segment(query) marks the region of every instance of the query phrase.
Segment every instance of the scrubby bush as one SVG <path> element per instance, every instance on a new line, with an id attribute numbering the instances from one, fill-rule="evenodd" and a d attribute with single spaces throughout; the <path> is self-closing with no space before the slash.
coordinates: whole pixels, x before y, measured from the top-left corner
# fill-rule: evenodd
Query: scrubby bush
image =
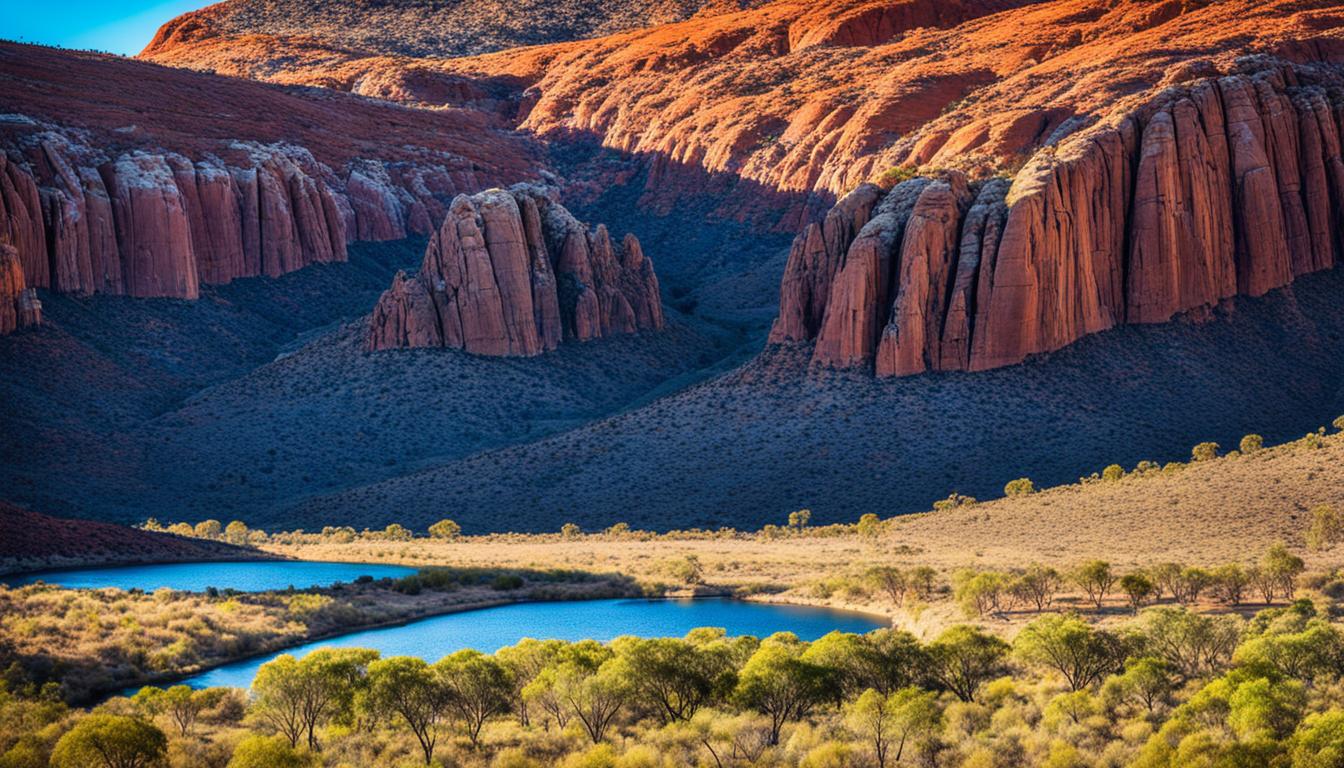
<path id="1" fill-rule="evenodd" d="M 1217 457 L 1220 447 L 1218 443 L 1214 442 L 1201 442 L 1192 448 L 1192 459 L 1195 461 L 1206 461 L 1211 460 Z"/>
<path id="2" fill-rule="evenodd" d="M 1101 474 L 1102 479 L 1109 482 L 1114 482 L 1123 478 L 1125 474 L 1124 468 L 1117 464 L 1111 464 L 1104 469 Z"/>
<path id="3" fill-rule="evenodd" d="M 1004 492 L 1005 496 L 1013 497 L 1027 495 L 1035 492 L 1035 487 L 1032 481 L 1028 478 L 1023 477 L 1011 481 L 1006 484 L 1004 488 Z"/>
<path id="4" fill-rule="evenodd" d="M 1263 439 L 1261 435 L 1255 434 L 1247 434 L 1241 440 L 1239 446 L 1240 453 L 1249 454 L 1263 449 Z"/>

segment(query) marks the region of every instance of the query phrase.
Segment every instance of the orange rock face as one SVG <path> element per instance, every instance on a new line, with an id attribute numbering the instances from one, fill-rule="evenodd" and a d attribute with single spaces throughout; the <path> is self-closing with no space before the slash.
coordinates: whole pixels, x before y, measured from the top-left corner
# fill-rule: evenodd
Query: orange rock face
<path id="1" fill-rule="evenodd" d="M 917 178 L 897 185 L 873 207 L 870 221 L 835 245 L 842 258 L 817 259 L 818 227 L 852 218 L 853 202 L 847 197 L 822 225 L 811 225 L 797 237 L 783 283 L 781 310 L 771 338 L 775 341 L 815 339 L 814 362 L 830 368 L 869 368 L 880 376 L 900 376 L 931 370 L 980 370 L 1018 363 L 1032 355 L 1056 350 L 1084 336 L 1125 323 L 1156 323 L 1238 294 L 1257 295 L 1289 284 L 1295 276 L 1336 265 L 1343 231 L 1344 160 L 1341 156 L 1341 104 L 1331 98 L 1342 83 L 1334 69 L 1261 63 L 1246 71 L 1164 91 L 1147 105 L 1069 138 L 1030 161 L 1010 184 L 1000 179 L 971 183 L 956 170 L 932 180 Z M 839 264 L 833 271 L 815 267 L 822 262 Z"/>
<path id="2" fill-rule="evenodd" d="M 8 244 L 0 243 L 0 335 L 8 334 L 19 328 L 39 324 L 41 320 L 41 305 L 36 296 L 35 289 L 25 286 L 24 273 L 19 260 L 17 249 Z"/>
<path id="3" fill-rule="evenodd" d="M 344 261 L 348 241 L 398 239 L 413 234 L 431 235 L 454 196 L 496 183 L 528 177 L 536 168 L 529 144 L 491 130 L 483 117 L 444 117 L 426 112 L 409 121 L 403 108 L 328 94 L 316 98 L 276 88 L 117 59 L 0 43 L 0 62 L 8 76 L 0 82 L 0 97 L 11 111 L 0 123 L 0 240 L 15 247 L 27 286 L 80 294 L 100 293 L 196 299 L 202 286 L 257 275 L 277 276 L 313 263 Z M 159 109 L 162 99 L 174 103 L 174 110 Z"/>
<path id="4" fill-rule="evenodd" d="M 454 199 L 444 221 L 429 243 L 421 270 L 413 278 L 399 272 L 371 315 L 367 345 L 370 350 L 415 347 L 449 347 L 490 356 L 531 356 L 555 349 L 565 338 L 582 341 L 614 334 L 660 329 L 664 326 L 657 279 L 635 236 L 629 235 L 615 248 L 603 225 L 591 231 L 537 186 L 520 185 L 506 191 L 497 189 Z"/>

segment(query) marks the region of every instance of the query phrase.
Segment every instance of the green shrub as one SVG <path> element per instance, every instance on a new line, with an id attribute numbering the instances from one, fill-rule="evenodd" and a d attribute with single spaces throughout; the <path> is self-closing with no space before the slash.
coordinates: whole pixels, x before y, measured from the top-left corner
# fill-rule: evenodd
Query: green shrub
<path id="1" fill-rule="evenodd" d="M 1125 474 L 1124 468 L 1117 464 L 1113 464 L 1106 467 L 1102 473 L 1102 479 L 1110 482 L 1114 482 L 1123 478 Z"/>
<path id="2" fill-rule="evenodd" d="M 1035 487 L 1032 481 L 1028 478 L 1023 477 L 1011 481 L 1004 486 L 1004 494 L 1010 497 L 1027 495 L 1035 492 Z"/>
<path id="3" fill-rule="evenodd" d="M 1263 448 L 1263 436 L 1256 434 L 1247 434 L 1241 440 L 1239 446 L 1241 453 L 1246 454 L 1250 454 Z"/>
<path id="4" fill-rule="evenodd" d="M 1198 443 L 1192 450 L 1192 459 L 1195 461 L 1206 461 L 1211 460 L 1217 457 L 1220 447 L 1218 443 L 1210 441 Z"/>

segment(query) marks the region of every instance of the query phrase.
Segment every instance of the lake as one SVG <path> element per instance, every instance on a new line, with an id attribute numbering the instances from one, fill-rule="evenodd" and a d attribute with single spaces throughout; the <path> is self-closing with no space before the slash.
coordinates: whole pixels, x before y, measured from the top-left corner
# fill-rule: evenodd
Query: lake
<path id="1" fill-rule="evenodd" d="M 378 579 L 385 577 L 398 578 L 416 573 L 416 569 L 395 565 L 276 560 L 271 561 L 204 562 L 136 565 L 100 568 L 85 568 L 47 571 L 0 578 L 0 582 L 10 586 L 20 586 L 40 581 L 69 588 L 86 589 L 117 588 L 126 590 L 137 588 L 149 592 L 162 588 L 199 593 L 209 587 L 247 592 L 282 590 L 291 586 L 301 589 L 317 586 L 329 586 L 337 582 L 352 582 L 362 574 Z"/>
<path id="2" fill-rule="evenodd" d="M 227 686 L 248 688 L 260 665 L 284 652 L 300 657 L 321 647 L 356 647 L 377 649 L 384 657 L 406 655 L 433 661 L 467 647 L 490 653 L 526 638 L 607 641 L 626 634 L 644 637 L 679 637 L 698 627 L 724 627 L 730 635 L 766 636 L 786 630 L 810 641 L 834 630 L 861 633 L 889 625 L 879 616 L 819 608 L 760 603 L 714 598 L 672 600 L 621 599 L 566 602 L 523 603 L 438 616 L 398 626 L 363 631 L 299 646 L 266 656 L 218 667 L 184 681 L 195 687 Z"/>

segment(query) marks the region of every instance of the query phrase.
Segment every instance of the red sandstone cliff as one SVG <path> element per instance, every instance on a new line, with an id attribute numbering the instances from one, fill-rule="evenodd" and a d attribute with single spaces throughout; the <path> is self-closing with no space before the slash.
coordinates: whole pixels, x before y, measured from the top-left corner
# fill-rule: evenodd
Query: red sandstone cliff
<path id="1" fill-rule="evenodd" d="M 201 286 L 256 275 L 277 276 L 314 263 L 343 261 L 350 241 L 400 239 L 412 234 L 430 235 L 455 195 L 534 175 L 538 161 L 526 140 L 494 130 L 483 116 L 415 113 L 413 121 L 405 108 L 325 93 L 313 94 L 105 57 L 0 43 L 0 96 L 9 112 L 0 118 L 0 243 L 15 248 L 23 286 L 79 294 L 103 293 L 147 297 L 197 298 Z"/>
<path id="2" fill-rule="evenodd" d="M 770 336 L 776 342 L 815 340 L 814 363 L 835 368 L 870 367 L 878 376 L 900 376 L 931 370 L 980 370 L 1009 365 L 1120 324 L 1164 322 L 1179 313 L 1215 304 L 1237 294 L 1256 296 L 1289 284 L 1295 276 L 1332 267 L 1340 260 L 1344 234 L 1344 103 L 1338 96 L 1344 77 L 1333 65 L 1300 66 L 1248 59 L 1236 73 L 1165 90 L 1149 103 L 1041 151 L 1012 179 L 971 183 L 958 171 L 902 182 L 885 194 L 867 185 L 843 199 L 822 223 L 810 225 L 796 238 L 783 281 L 780 314 Z"/>
<path id="3" fill-rule="evenodd" d="M 10 333 L 18 328 L 38 324 L 41 320 L 41 305 L 36 296 L 35 289 L 26 286 L 17 250 L 12 246 L 0 242 L 0 334 Z"/>
<path id="4" fill-rule="evenodd" d="M 372 350 L 413 347 L 450 347 L 481 355 L 531 356 L 555 349 L 565 339 L 582 341 L 620 333 L 662 329 L 664 325 L 657 279 L 635 236 L 629 235 L 616 247 L 602 224 L 591 231 L 537 186 L 519 185 L 507 190 L 495 189 L 454 199 L 442 224 L 429 243 L 421 269 L 414 277 L 398 274 L 371 314 L 367 347 Z"/>

